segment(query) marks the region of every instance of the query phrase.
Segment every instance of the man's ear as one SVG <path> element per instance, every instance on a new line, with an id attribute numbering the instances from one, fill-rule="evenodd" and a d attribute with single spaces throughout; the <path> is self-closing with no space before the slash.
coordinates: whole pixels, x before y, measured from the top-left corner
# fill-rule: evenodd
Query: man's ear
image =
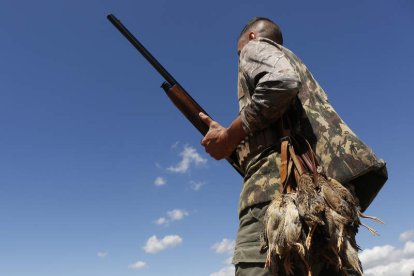
<path id="1" fill-rule="evenodd" d="M 256 36 L 254 32 L 250 32 L 249 35 L 249 40 L 255 39 L 256 37 Z"/>

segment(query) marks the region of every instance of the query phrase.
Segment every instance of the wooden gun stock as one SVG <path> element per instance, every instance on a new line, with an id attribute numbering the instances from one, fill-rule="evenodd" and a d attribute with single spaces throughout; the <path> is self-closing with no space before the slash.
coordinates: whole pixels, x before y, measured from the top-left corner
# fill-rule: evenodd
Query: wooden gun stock
<path id="1" fill-rule="evenodd" d="M 204 137 L 210 128 L 202 121 L 198 115 L 201 112 L 207 114 L 205 110 L 177 83 L 172 86 L 167 82 L 165 82 L 160 86 L 163 88 L 167 95 L 174 104 L 193 125 L 193 126 L 197 128 Z"/>

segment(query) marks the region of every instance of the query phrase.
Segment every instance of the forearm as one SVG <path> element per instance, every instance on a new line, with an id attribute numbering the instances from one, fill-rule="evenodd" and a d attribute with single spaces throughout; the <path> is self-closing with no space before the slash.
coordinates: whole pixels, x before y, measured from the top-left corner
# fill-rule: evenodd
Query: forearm
<path id="1" fill-rule="evenodd" d="M 228 145 L 234 150 L 240 143 L 245 137 L 247 133 L 243 127 L 243 123 L 241 118 L 242 117 L 238 116 L 236 118 L 230 125 L 226 130 L 228 137 Z"/>

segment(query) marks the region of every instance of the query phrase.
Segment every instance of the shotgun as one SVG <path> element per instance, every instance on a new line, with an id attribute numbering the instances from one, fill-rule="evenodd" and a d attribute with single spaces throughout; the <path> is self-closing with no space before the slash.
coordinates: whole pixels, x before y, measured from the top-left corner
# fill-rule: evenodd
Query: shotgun
<path id="1" fill-rule="evenodd" d="M 153 56 L 117 18 L 113 14 L 109 14 L 107 18 L 125 37 L 144 57 L 160 74 L 165 80 L 161 86 L 174 104 L 202 135 L 205 136 L 209 129 L 209 126 L 207 125 L 200 119 L 198 114 L 201 112 L 209 116 L 207 112 L 199 105 L 171 75 Z M 237 161 L 236 153 L 234 152 L 226 159 L 237 172 L 244 178 L 244 173 Z"/>

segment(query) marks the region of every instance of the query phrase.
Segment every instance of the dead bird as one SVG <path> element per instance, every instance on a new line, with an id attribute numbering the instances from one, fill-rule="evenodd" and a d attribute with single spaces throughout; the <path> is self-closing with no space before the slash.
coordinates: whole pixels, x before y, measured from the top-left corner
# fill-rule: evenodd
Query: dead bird
<path id="1" fill-rule="evenodd" d="M 369 218 L 382 223 L 382 221 L 375 217 L 365 215 L 360 210 L 358 198 L 348 188 L 344 186 L 336 180 L 328 177 L 325 181 L 321 181 L 321 191 L 326 203 L 325 215 L 326 219 L 326 225 L 325 229 L 329 238 L 327 252 L 336 257 L 330 259 L 330 263 L 336 266 L 337 270 L 342 272 L 346 275 L 351 274 L 363 275 L 362 268 L 358 255 L 359 247 L 356 242 L 355 237 L 360 225 L 365 226 L 372 234 L 377 234 L 377 231 L 366 225 L 361 222 L 360 217 Z"/>
<path id="2" fill-rule="evenodd" d="M 339 209 L 340 213 L 345 211 L 350 218 L 354 218 L 352 222 L 358 226 L 360 225 L 368 229 L 373 235 L 378 235 L 378 232 L 376 230 L 361 222 L 360 218 L 367 218 L 376 221 L 376 222 L 384 224 L 384 222 L 378 218 L 373 216 L 367 215 L 361 212 L 358 198 L 354 194 L 353 187 L 351 186 L 348 188 L 344 186 L 339 182 L 333 178 L 329 178 L 328 180 L 332 189 L 340 195 L 343 200 L 342 202 L 347 204 L 343 210 Z"/>
<path id="3" fill-rule="evenodd" d="M 305 244 L 308 251 L 311 244 L 312 237 L 315 230 L 318 225 L 324 225 L 324 217 L 325 203 L 323 198 L 320 192 L 321 189 L 319 183 L 314 181 L 314 179 L 308 175 L 302 175 L 297 185 L 297 206 L 301 217 L 305 222 L 308 228 L 308 230 Z"/>
<path id="4" fill-rule="evenodd" d="M 321 171 L 320 167 L 304 173 L 301 168 L 302 161 L 298 159 L 292 148 L 289 148 L 292 157 L 287 166 L 288 176 L 294 174 L 293 184 L 285 189 L 273 199 L 267 210 L 264 221 L 265 228 L 263 236 L 264 244 L 263 249 L 268 249 L 265 267 L 270 268 L 277 276 L 279 271 L 287 275 L 291 275 L 300 271 L 305 275 L 311 276 L 313 271 L 317 272 L 324 260 L 346 276 L 350 273 L 362 275 L 362 269 L 358 255 L 359 248 L 355 240 L 355 236 L 360 225 L 367 227 L 371 232 L 376 233 L 373 229 L 361 223 L 360 217 L 370 218 L 382 222 L 378 219 L 361 213 L 358 200 L 355 195 L 335 179 L 327 178 Z M 291 171 L 292 159 L 296 167 Z"/>
<path id="5" fill-rule="evenodd" d="M 277 234 L 280 231 L 283 224 L 281 222 L 284 218 L 284 211 L 282 207 L 282 195 L 278 193 L 273 199 L 266 211 L 264 218 L 264 224 L 265 228 L 262 235 L 262 251 L 268 250 L 268 253 L 266 263 L 266 267 L 270 266 L 272 255 L 276 252 L 278 252 L 278 243 L 276 242 Z"/>
<path id="6" fill-rule="evenodd" d="M 340 253 L 343 265 L 343 267 L 342 271 L 343 271 L 345 275 L 354 275 L 356 274 L 363 275 L 363 272 L 361 263 L 358 257 L 359 246 L 358 246 L 356 242 L 355 237 L 357 231 L 353 230 L 355 231 L 346 231 L 349 233 L 344 240 L 344 244 L 343 249 Z"/>
<path id="7" fill-rule="evenodd" d="M 344 230 L 346 225 L 359 225 L 358 210 L 358 206 L 355 197 L 353 197 L 351 193 L 337 181 L 333 179 L 321 180 L 321 192 L 326 204 L 326 218 L 328 234 L 332 242 L 336 242 L 337 252 L 341 250 L 344 237 Z"/>
<path id="8" fill-rule="evenodd" d="M 306 252 L 301 237 L 303 234 L 302 224 L 296 202 L 297 193 L 286 193 L 288 194 L 277 195 L 272 201 L 267 210 L 264 220 L 265 229 L 264 238 L 264 242 L 268 245 L 267 250 L 268 250 L 265 267 L 273 269 L 274 265 L 271 265 L 280 260 L 283 265 L 284 270 L 287 275 L 293 275 L 293 265 L 292 261 L 297 258 L 301 259 L 308 272 L 310 270 L 306 260 Z"/>

